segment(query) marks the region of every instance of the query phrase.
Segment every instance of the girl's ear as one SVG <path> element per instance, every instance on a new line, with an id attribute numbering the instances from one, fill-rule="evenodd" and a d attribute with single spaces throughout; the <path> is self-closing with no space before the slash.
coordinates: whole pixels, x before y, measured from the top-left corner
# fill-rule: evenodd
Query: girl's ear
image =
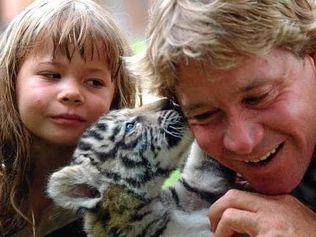
<path id="1" fill-rule="evenodd" d="M 316 52 L 311 52 L 313 53 L 309 53 L 309 55 L 312 59 L 314 63 L 314 64 L 316 68 Z"/>

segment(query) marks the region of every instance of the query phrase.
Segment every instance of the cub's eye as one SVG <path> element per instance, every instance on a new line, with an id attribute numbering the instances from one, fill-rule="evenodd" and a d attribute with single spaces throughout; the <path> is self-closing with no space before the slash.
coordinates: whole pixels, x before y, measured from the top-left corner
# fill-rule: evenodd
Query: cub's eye
<path id="1" fill-rule="evenodd" d="M 125 131 L 128 132 L 129 132 L 135 128 L 136 122 L 134 121 L 132 122 L 130 122 L 126 123 L 125 127 Z"/>

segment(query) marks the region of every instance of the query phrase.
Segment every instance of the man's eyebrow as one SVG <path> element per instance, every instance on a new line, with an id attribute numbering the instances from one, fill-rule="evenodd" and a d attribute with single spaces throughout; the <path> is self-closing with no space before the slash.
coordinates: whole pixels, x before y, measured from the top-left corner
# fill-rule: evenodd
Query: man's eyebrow
<path id="1" fill-rule="evenodd" d="M 206 106 L 206 103 L 202 102 L 195 102 L 197 103 L 192 103 L 185 105 L 182 106 L 182 109 L 185 114 L 201 108 Z"/>
<path id="2" fill-rule="evenodd" d="M 243 93 L 248 92 L 255 89 L 267 84 L 267 83 L 271 82 L 269 83 L 273 82 L 273 80 L 265 79 L 262 79 L 254 81 L 247 85 L 238 89 L 237 88 L 237 93 Z M 208 103 L 204 101 L 196 101 L 198 102 L 187 103 L 189 104 L 182 105 L 182 110 L 185 114 L 202 108 L 208 106 Z"/>
<path id="3" fill-rule="evenodd" d="M 261 79 L 256 81 L 255 81 L 241 88 L 240 88 L 239 92 L 248 92 L 252 90 L 267 84 L 268 83 L 273 81 L 267 79 L 265 80 L 266 79 Z"/>

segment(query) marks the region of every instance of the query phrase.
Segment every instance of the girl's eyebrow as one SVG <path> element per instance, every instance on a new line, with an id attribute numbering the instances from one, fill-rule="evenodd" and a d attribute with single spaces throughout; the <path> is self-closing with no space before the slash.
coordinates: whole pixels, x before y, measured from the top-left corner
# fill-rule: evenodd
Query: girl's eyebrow
<path id="1" fill-rule="evenodd" d="M 97 67 L 93 68 L 88 68 L 87 71 L 91 73 L 100 73 L 98 72 L 103 73 L 108 71 L 102 68 L 103 69 L 99 68 L 95 68 Z"/>
<path id="2" fill-rule="evenodd" d="M 69 66 L 65 65 L 62 63 L 54 61 L 42 61 L 44 62 L 39 62 L 39 65 L 47 65 L 52 66 L 61 67 L 65 68 Z M 90 73 L 106 73 L 109 71 L 105 69 L 107 68 L 99 67 L 87 67 L 86 71 L 87 70 Z"/>
<path id="3" fill-rule="evenodd" d="M 55 61 L 43 61 L 38 63 L 41 65 L 51 65 L 61 67 L 67 67 L 63 64 Z"/>

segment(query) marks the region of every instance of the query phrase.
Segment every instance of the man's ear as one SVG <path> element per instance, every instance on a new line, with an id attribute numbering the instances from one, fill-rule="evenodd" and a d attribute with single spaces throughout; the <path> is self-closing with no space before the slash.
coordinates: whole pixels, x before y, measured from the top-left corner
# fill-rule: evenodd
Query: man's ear
<path id="1" fill-rule="evenodd" d="M 77 165 L 72 165 L 63 168 L 60 170 L 53 173 L 49 178 L 47 188 L 47 193 L 49 197 L 53 199 L 56 204 L 64 208 L 76 210 L 83 207 L 84 208 L 90 209 L 96 206 L 96 205 L 102 198 L 102 194 L 106 187 L 106 183 L 101 181 L 101 175 L 98 170 L 93 167 L 89 166 Z"/>

